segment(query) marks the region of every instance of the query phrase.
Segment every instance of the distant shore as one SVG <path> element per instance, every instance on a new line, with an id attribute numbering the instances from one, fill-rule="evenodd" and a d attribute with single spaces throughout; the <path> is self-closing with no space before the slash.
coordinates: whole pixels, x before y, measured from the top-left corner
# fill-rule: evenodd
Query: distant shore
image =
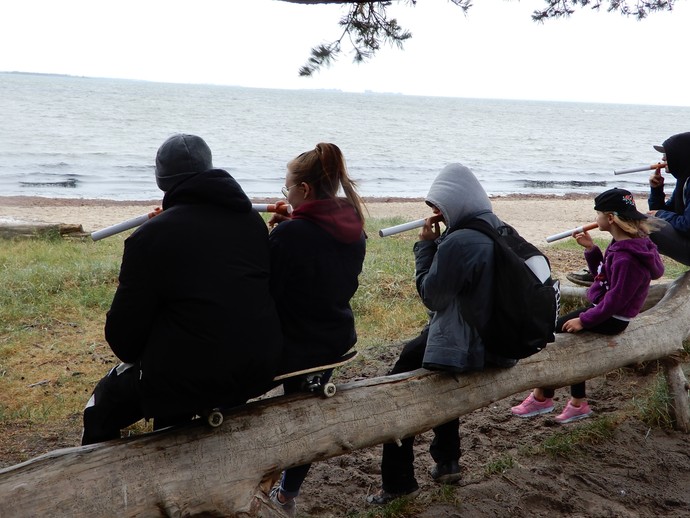
<path id="1" fill-rule="evenodd" d="M 81 224 L 86 232 L 97 230 L 153 210 L 161 204 L 161 200 L 135 201 L 30 197 L 19 196 L 7 197 L 0 196 L 0 221 Z M 512 195 L 491 198 L 494 211 L 499 217 L 516 228 L 524 237 L 536 244 L 544 244 L 544 237 L 594 221 L 593 195 L 571 194 L 562 196 L 552 195 Z M 398 217 L 407 220 L 415 220 L 431 215 L 422 198 L 392 198 L 364 198 L 370 218 Z M 273 202 L 277 199 L 257 199 L 251 201 L 258 203 Z M 637 195 L 638 204 L 644 201 Z"/>

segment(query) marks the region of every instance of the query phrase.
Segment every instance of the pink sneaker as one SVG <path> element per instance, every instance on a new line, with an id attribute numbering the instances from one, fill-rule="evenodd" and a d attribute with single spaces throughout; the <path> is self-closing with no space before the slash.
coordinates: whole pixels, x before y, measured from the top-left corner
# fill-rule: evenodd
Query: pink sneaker
<path id="1" fill-rule="evenodd" d="M 552 398 L 547 398 L 543 401 L 539 401 L 535 399 L 533 393 L 530 393 L 528 397 L 519 405 L 511 408 L 512 414 L 520 417 L 527 418 L 550 412 L 554 409 Z"/>
<path id="2" fill-rule="evenodd" d="M 583 401 L 579 407 L 573 406 L 569 400 L 566 406 L 562 413 L 555 418 L 556 422 L 563 424 L 588 417 L 593 413 L 587 401 Z"/>

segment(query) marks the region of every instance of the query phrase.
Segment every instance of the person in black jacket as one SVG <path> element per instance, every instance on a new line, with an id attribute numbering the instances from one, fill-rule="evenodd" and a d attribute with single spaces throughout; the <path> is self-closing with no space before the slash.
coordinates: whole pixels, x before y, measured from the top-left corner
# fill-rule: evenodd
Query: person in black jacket
<path id="1" fill-rule="evenodd" d="M 269 288 L 269 261 L 268 232 L 265 224 L 238 183 L 225 171 L 213 168 L 211 151 L 202 138 L 193 135 L 177 134 L 166 140 L 158 150 L 155 171 L 157 184 L 164 193 L 163 212 L 137 229 L 125 242 L 118 287 L 106 318 L 105 337 L 113 352 L 122 362 L 98 383 L 84 411 L 83 445 L 121 437 L 120 430 L 143 418 L 153 418 L 155 428 L 182 422 L 205 410 L 238 405 L 269 390 L 283 349 L 280 323 Z"/>
<path id="2" fill-rule="evenodd" d="M 288 163 L 285 186 L 281 190 L 294 210 L 290 217 L 275 215 L 268 223 L 275 226 L 269 236 L 271 259 L 271 292 L 275 300 L 282 325 L 285 347 L 279 371 L 285 373 L 335 362 L 353 346 L 357 340 L 350 300 L 358 288 L 358 276 L 361 272 L 365 254 L 365 243 L 363 205 L 347 172 L 345 161 L 341 151 L 335 144 L 319 143 L 314 149 L 301 154 Z M 295 514 L 295 499 L 311 465 L 305 465 L 285 470 L 279 487 L 271 491 L 271 499 L 291 516 Z M 300 383 L 292 379 L 284 383 L 284 393 L 298 392 Z M 337 197 L 341 187 L 346 198 Z"/>

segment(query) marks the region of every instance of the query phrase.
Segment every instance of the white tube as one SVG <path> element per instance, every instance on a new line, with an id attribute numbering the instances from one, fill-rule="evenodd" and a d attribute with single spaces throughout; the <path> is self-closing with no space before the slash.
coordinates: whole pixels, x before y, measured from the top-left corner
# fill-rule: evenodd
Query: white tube
<path id="1" fill-rule="evenodd" d="M 614 175 L 626 174 L 645 171 L 659 169 L 666 167 L 666 163 L 660 163 L 649 166 L 640 167 L 614 171 Z"/>
<path id="2" fill-rule="evenodd" d="M 130 219 L 91 233 L 92 240 L 96 241 L 116 234 L 139 226 L 158 214 L 163 211 L 159 208 L 153 211 Z M 252 208 L 260 212 L 278 212 L 285 215 L 290 215 L 292 212 L 292 207 L 288 204 L 279 205 L 271 204 L 252 204 Z"/>
<path id="3" fill-rule="evenodd" d="M 379 230 L 379 236 L 384 237 L 414 229 L 423 227 L 425 223 L 426 219 L 417 220 L 386 228 Z"/>
<path id="4" fill-rule="evenodd" d="M 141 225 L 159 213 L 161 209 L 158 209 L 152 212 L 135 217 L 119 223 L 91 233 L 91 237 L 95 241 L 105 238 Z"/>
<path id="5" fill-rule="evenodd" d="M 569 230 L 553 235 L 547 237 L 545 241 L 549 243 L 551 242 L 569 237 L 575 233 L 588 231 L 598 227 L 597 223 L 594 223 L 585 225 Z"/>
<path id="6" fill-rule="evenodd" d="M 279 205 L 275 204 L 252 204 L 252 209 L 253 209 L 259 212 L 276 212 L 285 215 L 290 215 L 292 212 L 292 206 L 288 204 L 283 204 Z"/>

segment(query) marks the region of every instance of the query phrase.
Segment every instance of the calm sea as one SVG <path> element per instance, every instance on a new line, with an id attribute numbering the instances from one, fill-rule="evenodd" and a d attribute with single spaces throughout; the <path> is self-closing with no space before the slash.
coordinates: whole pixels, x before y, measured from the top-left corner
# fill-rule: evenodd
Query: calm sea
<path id="1" fill-rule="evenodd" d="M 441 98 L 369 93 L 346 93 L 333 91 L 252 89 L 226 86 L 170 84 L 122 80 L 0 73 L 0 195 L 146 200 L 162 197 L 153 180 L 153 166 L 156 149 L 169 135 L 179 132 L 198 134 L 208 142 L 214 154 L 214 165 L 232 173 L 250 197 L 279 197 L 288 160 L 322 141 L 337 143 L 345 154 L 351 175 L 358 181 L 361 195 L 383 197 L 423 197 L 435 175 L 447 163 L 460 162 L 472 168 L 490 195 L 533 193 L 537 194 L 592 193 L 616 186 L 639 192 L 647 190 L 647 172 L 615 176 L 612 171 L 655 163 L 661 156 L 651 147 L 672 134 L 690 130 L 690 108 L 651 106 Z"/>

